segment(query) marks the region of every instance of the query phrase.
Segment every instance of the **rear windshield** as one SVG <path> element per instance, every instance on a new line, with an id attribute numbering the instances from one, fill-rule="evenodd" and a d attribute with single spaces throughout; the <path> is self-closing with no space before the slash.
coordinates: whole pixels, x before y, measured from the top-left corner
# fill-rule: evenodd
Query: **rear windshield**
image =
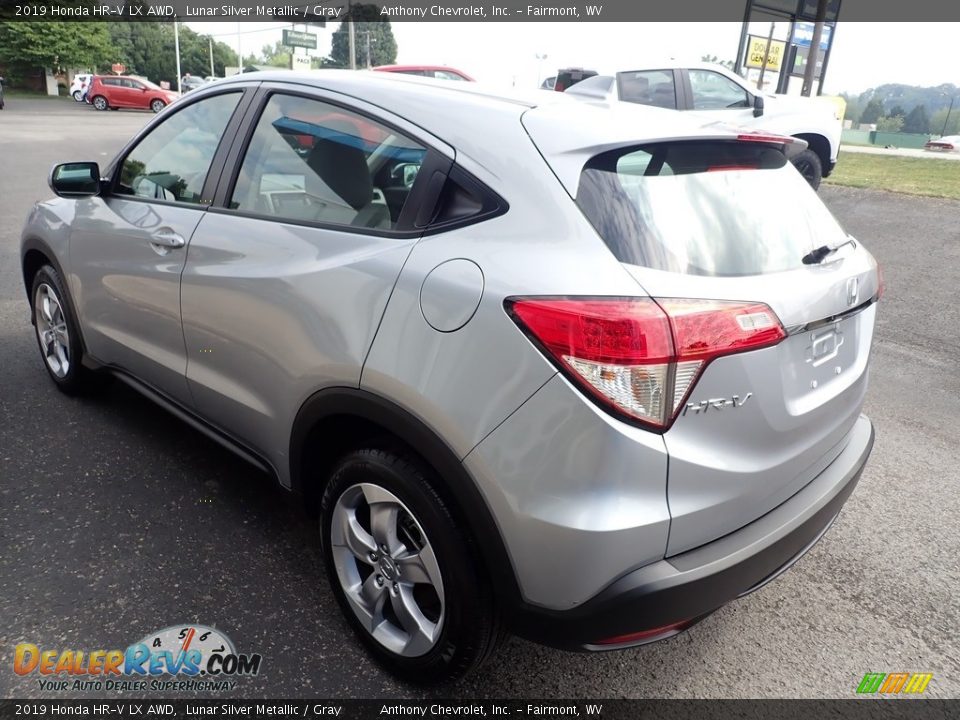
<path id="1" fill-rule="evenodd" d="M 697 141 L 654 144 L 615 150 L 592 158 L 582 170 L 576 202 L 619 261 L 681 274 L 716 276 L 739 276 L 781 272 L 802 266 L 801 258 L 815 247 L 845 241 L 845 233 L 814 192 L 777 147 L 759 143 L 712 141 Z"/>

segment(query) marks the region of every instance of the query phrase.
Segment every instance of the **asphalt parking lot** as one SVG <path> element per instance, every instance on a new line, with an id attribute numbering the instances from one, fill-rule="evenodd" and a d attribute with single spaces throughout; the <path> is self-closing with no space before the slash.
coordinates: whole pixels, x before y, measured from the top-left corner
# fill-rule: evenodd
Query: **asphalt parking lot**
<path id="1" fill-rule="evenodd" d="M 45 175 L 56 160 L 107 160 L 152 114 L 125 111 L 100 113 L 71 102 L 11 99 L 0 115 L 0 574 L 0 694 L 4 697 L 83 697 L 83 693 L 49 693 L 12 671 L 13 647 L 25 641 L 45 648 L 122 649 L 155 630 L 186 622 L 216 626 L 230 635 L 240 651 L 264 655 L 260 676 L 238 680 L 235 697 L 419 697 L 422 691 L 396 683 L 370 662 L 342 619 L 323 574 L 313 520 L 263 475 L 118 383 L 97 399 L 74 400 L 57 393 L 45 374 L 31 329 L 17 256 L 20 228 L 31 203 L 49 196 Z M 678 697 L 851 697 L 864 672 L 932 672 L 927 696 L 960 697 L 960 433 L 956 400 L 960 395 L 960 228 L 960 202 L 824 186 L 820 195 L 850 231 L 868 245 L 884 266 L 887 290 L 880 309 L 866 411 L 875 423 L 878 442 L 858 488 L 828 535 L 794 568 L 759 592 L 731 604 L 679 637 L 643 648 L 599 655 L 563 653 L 511 638 L 480 674 L 438 693 L 452 698 Z"/>

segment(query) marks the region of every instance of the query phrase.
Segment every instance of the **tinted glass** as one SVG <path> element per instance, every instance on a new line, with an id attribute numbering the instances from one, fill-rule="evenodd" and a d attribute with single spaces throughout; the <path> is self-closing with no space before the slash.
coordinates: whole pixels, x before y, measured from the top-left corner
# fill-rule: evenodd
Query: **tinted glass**
<path id="1" fill-rule="evenodd" d="M 435 78 L 447 80 L 462 81 L 465 79 L 461 76 L 451 72 L 440 70 L 434 70 L 433 74 Z"/>
<path id="2" fill-rule="evenodd" d="M 278 94 L 270 99 L 259 121 L 241 168 L 231 202 L 231 208 L 288 220 L 336 224 L 375 229 L 394 229 L 425 155 L 424 146 L 377 122 L 344 109 L 315 100 Z"/>
<path id="3" fill-rule="evenodd" d="M 619 94 L 622 101 L 671 109 L 677 109 L 674 76 L 673 70 L 654 70 L 652 71 L 635 71 L 618 73 Z"/>
<path id="4" fill-rule="evenodd" d="M 693 99 L 693 109 L 702 110 L 751 107 L 751 103 L 747 92 L 735 82 L 718 73 L 704 70 L 689 70 L 689 76 Z"/>
<path id="5" fill-rule="evenodd" d="M 619 261 L 676 273 L 713 276 L 739 276 L 780 272 L 802 266 L 802 257 L 815 247 L 844 241 L 847 236 L 814 192 L 777 148 L 756 143 L 734 142 L 683 142 L 651 145 L 610 152 L 593 158 L 582 170 L 577 200 L 579 206 Z"/>
<path id="6" fill-rule="evenodd" d="M 240 91 L 213 96 L 192 104 L 169 117 L 140 141 L 124 160 L 121 169 L 117 192 L 142 198 L 189 203 L 200 203 L 202 189 L 213 157 L 228 122 L 241 96 Z"/>

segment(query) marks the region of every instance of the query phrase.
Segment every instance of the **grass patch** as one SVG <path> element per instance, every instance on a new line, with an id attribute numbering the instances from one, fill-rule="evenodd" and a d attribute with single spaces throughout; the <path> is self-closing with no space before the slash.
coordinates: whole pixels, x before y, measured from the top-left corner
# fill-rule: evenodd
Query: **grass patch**
<path id="1" fill-rule="evenodd" d="M 960 199 L 960 161 L 952 160 L 889 156 L 850 152 L 841 154 L 835 170 L 824 182 L 829 184 L 863 188 L 880 189 L 907 194 L 955 199 Z"/>

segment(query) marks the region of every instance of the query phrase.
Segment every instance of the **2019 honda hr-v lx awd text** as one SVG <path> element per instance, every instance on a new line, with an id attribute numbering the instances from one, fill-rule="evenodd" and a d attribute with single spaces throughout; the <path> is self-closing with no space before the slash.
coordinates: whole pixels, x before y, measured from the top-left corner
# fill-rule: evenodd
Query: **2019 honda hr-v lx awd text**
<path id="1" fill-rule="evenodd" d="M 325 570 L 344 614 L 373 655 L 399 676 L 423 681 L 462 676 L 488 656 L 505 629 L 559 648 L 598 650 L 633 646 L 672 636 L 786 570 L 824 534 L 853 490 L 873 445 L 873 426 L 862 413 L 880 280 L 874 257 L 845 233 L 788 160 L 804 143 L 690 120 L 673 111 L 625 104 L 587 104 L 554 92 L 506 97 L 473 84 L 338 71 L 249 74 L 205 85 L 158 115 L 103 169 L 88 161 L 58 165 L 48 179 L 57 197 L 34 206 L 22 234 L 22 269 L 41 355 L 53 383 L 70 394 L 116 376 L 266 471 L 318 509 Z"/>

